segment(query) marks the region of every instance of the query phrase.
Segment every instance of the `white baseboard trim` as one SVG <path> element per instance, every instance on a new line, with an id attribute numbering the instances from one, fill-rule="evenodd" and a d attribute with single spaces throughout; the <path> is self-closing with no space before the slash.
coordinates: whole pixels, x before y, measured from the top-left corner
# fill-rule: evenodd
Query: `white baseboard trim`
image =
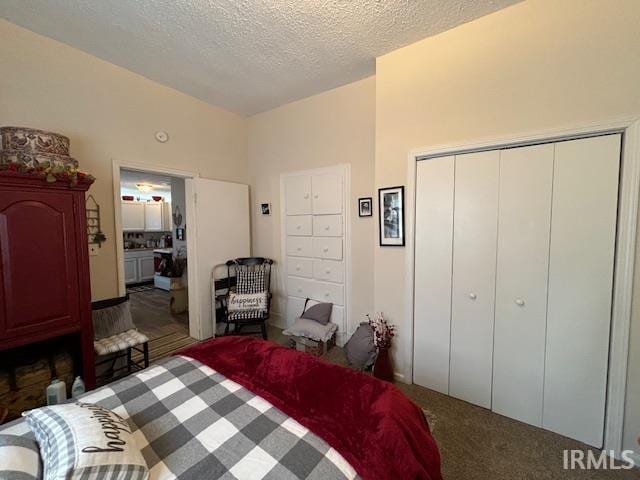
<path id="1" fill-rule="evenodd" d="M 407 383 L 404 374 L 399 372 L 394 372 L 394 378 L 398 381 L 402 383 Z"/>

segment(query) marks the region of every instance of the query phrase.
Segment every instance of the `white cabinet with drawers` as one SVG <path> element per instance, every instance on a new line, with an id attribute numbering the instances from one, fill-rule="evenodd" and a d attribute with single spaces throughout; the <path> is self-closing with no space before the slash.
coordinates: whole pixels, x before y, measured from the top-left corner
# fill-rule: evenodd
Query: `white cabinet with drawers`
<path id="1" fill-rule="evenodd" d="M 349 171 L 347 165 L 281 175 L 282 203 L 284 207 L 282 213 L 283 256 L 286 260 L 286 277 L 287 311 L 285 317 L 287 326 L 291 325 L 302 312 L 307 298 L 317 301 L 333 303 L 332 321 L 338 325 L 337 343 L 342 346 L 347 339 L 349 331 L 349 289 L 347 284 L 349 259 L 349 232 L 347 228 L 350 213 L 346 207 L 348 200 Z"/>
<path id="2" fill-rule="evenodd" d="M 296 236 L 310 236 L 313 234 L 312 223 L 312 215 L 291 215 L 293 216 L 288 216 L 286 221 L 287 235 Z"/>
<path id="3" fill-rule="evenodd" d="M 313 254 L 313 239 L 310 237 L 303 237 L 289 236 L 287 240 L 287 255 L 292 256 L 311 257 Z"/>
<path id="4" fill-rule="evenodd" d="M 313 260 L 308 258 L 296 257 L 289 257 L 287 264 L 288 275 L 297 276 L 307 278 L 313 278 L 313 273 L 314 269 Z"/>
<path id="5" fill-rule="evenodd" d="M 342 237 L 343 233 L 342 219 L 342 215 L 315 215 L 313 218 L 313 236 L 334 237 Z"/>

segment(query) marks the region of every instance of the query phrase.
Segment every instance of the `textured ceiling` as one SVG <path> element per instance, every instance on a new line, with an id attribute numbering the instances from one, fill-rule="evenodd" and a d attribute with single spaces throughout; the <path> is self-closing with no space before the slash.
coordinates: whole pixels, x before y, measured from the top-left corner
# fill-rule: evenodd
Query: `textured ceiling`
<path id="1" fill-rule="evenodd" d="M 512 4 L 518 0 L 0 0 L 0 15 L 12 22 L 90 53 L 96 56 L 213 104 L 244 115 L 265 111 L 279 105 L 366 77 L 375 72 L 375 57 L 428 36 L 433 35 Z"/>

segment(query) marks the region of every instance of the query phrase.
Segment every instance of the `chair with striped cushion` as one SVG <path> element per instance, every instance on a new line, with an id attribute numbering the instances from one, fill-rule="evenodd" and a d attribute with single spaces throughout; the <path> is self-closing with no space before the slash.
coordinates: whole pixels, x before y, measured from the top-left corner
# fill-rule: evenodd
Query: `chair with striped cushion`
<path id="1" fill-rule="evenodd" d="M 271 298 L 270 287 L 271 268 L 273 260 L 261 257 L 248 257 L 226 261 L 228 289 L 223 295 L 217 296 L 217 300 L 221 303 L 222 307 L 219 321 L 226 324 L 224 334 L 249 335 L 260 333 L 265 340 L 267 338 L 266 322 L 269 318 Z M 266 307 L 254 310 L 238 311 L 230 311 L 228 299 L 231 293 L 241 295 L 266 294 Z M 249 326 L 260 326 L 260 332 L 244 329 Z"/>
<path id="2" fill-rule="evenodd" d="M 124 297 L 92 303 L 92 313 L 94 328 L 94 350 L 97 357 L 105 357 L 96 363 L 96 367 L 107 365 L 106 371 L 101 374 L 98 383 L 105 383 L 127 375 L 134 371 L 141 370 L 149 366 L 149 358 L 148 337 L 137 330 L 132 319 L 129 304 L 129 295 Z M 134 350 L 142 354 L 142 360 L 134 361 L 133 355 Z M 117 368 L 118 360 L 127 358 L 125 363 Z"/>

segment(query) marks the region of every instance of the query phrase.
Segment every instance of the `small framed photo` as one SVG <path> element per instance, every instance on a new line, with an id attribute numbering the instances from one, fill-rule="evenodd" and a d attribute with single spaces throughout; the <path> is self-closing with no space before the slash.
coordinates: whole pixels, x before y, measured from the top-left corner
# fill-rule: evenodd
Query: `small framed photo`
<path id="1" fill-rule="evenodd" d="M 379 228 L 380 246 L 405 246 L 404 217 L 404 186 L 391 187 L 379 189 Z"/>
<path id="2" fill-rule="evenodd" d="M 372 202 L 372 198 L 370 197 L 358 198 L 359 213 L 359 217 L 370 217 L 373 215 Z"/>
<path id="3" fill-rule="evenodd" d="M 260 204 L 261 214 L 264 215 L 271 215 L 271 204 L 269 203 L 262 203 Z"/>

